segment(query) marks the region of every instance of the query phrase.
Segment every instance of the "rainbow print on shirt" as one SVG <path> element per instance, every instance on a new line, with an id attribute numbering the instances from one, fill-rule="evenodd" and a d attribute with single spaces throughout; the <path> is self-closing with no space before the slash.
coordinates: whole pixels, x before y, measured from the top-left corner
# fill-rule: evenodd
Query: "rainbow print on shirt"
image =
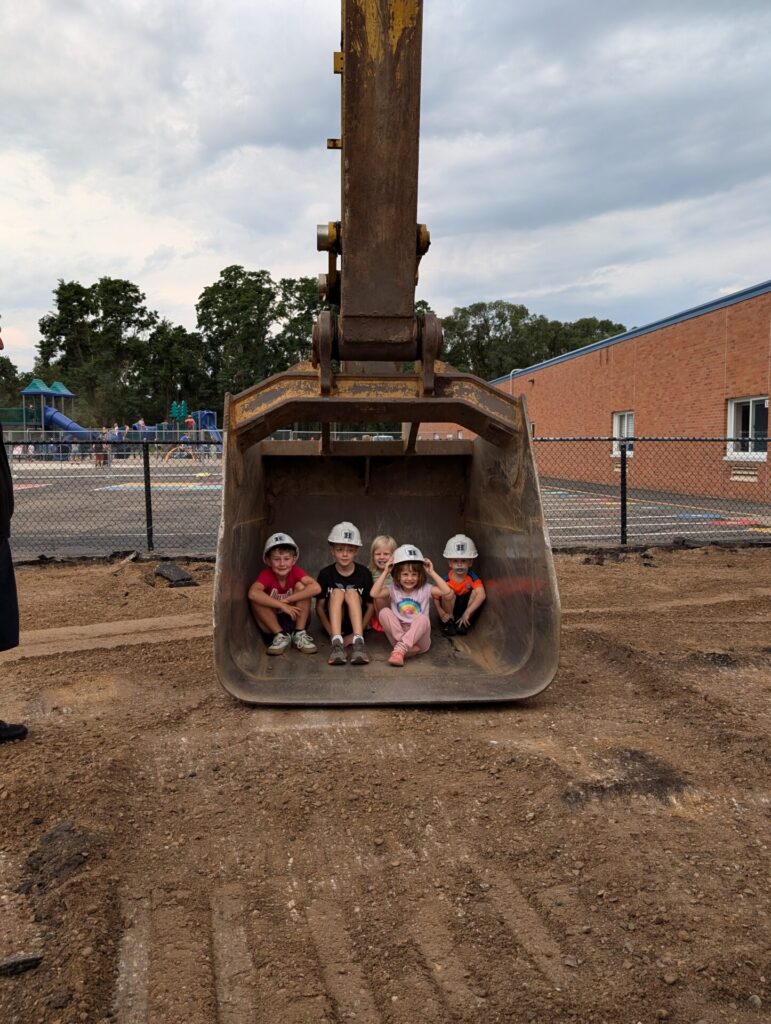
<path id="1" fill-rule="evenodd" d="M 421 613 L 421 607 L 419 602 L 411 598 L 404 598 L 397 602 L 397 610 L 399 614 L 405 618 L 410 618 Z"/>

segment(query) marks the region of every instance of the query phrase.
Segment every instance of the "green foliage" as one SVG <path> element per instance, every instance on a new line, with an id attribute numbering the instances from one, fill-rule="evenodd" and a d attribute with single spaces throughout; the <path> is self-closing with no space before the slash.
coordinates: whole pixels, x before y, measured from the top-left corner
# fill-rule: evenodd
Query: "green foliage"
<path id="1" fill-rule="evenodd" d="M 160 422 L 184 400 L 186 408 L 222 410 L 225 391 L 236 393 L 309 357 L 313 322 L 324 305 L 319 300 L 315 278 L 283 278 L 276 282 L 266 270 L 250 271 L 235 264 L 222 270 L 217 281 L 203 289 L 196 306 L 198 330 L 190 331 L 147 308 L 145 295 L 130 281 L 105 277 L 90 286 L 60 280 L 54 292 L 54 309 L 40 320 L 38 357 L 32 374 L 20 374 L 8 358 L 0 356 L 0 404 L 17 405 L 19 391 L 33 375 L 63 380 L 77 396 L 73 418 L 87 425 L 133 422 L 142 416 L 148 424 Z M 444 359 L 452 365 L 489 380 L 623 331 L 623 325 L 592 317 L 565 323 L 530 313 L 525 306 L 498 301 L 455 308 L 443 321 L 445 336 Z M 414 303 L 418 316 L 434 311 L 422 298 Z"/>
<path id="2" fill-rule="evenodd" d="M 17 368 L 7 356 L 0 355 L 0 406 L 11 406 L 15 407 L 21 404 L 20 392 L 24 386 L 21 382 Z"/>
<path id="3" fill-rule="evenodd" d="M 322 306 L 318 298 L 316 282 L 312 278 L 282 279 L 276 284 L 267 271 L 246 271 L 242 266 L 234 265 L 222 270 L 218 281 L 204 289 L 196 306 L 198 327 L 203 339 L 207 362 L 221 392 L 237 393 L 309 356 L 313 320 Z"/>
<path id="4" fill-rule="evenodd" d="M 158 314 L 147 310 L 144 295 L 132 282 L 105 277 L 89 287 L 60 280 L 54 294 L 55 310 L 39 320 L 40 338 L 35 372 L 48 379 L 55 377 L 65 379 L 77 398 L 75 412 L 85 422 L 106 424 L 110 418 L 132 419 L 142 414 L 146 395 L 142 381 L 149 336 L 159 323 Z"/>
<path id="5" fill-rule="evenodd" d="M 586 318 L 567 323 L 549 319 L 544 316 L 530 313 L 525 306 L 498 300 L 490 303 L 481 302 L 465 307 L 456 307 L 451 314 L 443 319 L 445 342 L 442 358 L 458 369 L 467 371 L 487 380 L 505 375 L 515 368 L 523 368 L 624 331 L 624 326 L 611 321 Z"/>

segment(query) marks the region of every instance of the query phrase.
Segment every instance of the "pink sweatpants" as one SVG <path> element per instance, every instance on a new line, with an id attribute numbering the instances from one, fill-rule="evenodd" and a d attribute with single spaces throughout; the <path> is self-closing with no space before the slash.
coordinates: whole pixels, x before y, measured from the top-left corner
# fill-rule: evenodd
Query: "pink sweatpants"
<path id="1" fill-rule="evenodd" d="M 429 650 L 431 642 L 430 635 L 430 621 L 428 616 L 424 614 L 417 614 L 409 626 L 404 625 L 390 608 L 386 608 L 379 611 L 378 616 L 385 633 L 392 645 L 403 646 L 405 654 L 415 645 L 421 654 Z"/>

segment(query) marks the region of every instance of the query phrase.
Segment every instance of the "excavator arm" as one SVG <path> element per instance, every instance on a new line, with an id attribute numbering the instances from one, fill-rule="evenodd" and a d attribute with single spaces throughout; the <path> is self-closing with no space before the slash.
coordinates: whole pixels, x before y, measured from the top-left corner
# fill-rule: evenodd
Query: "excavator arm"
<path id="1" fill-rule="evenodd" d="M 418 319 L 414 313 L 418 263 L 431 244 L 428 229 L 417 221 L 422 25 L 422 0 L 342 0 L 342 50 L 335 54 L 334 68 L 341 76 L 341 138 L 328 140 L 328 148 L 341 151 L 341 220 L 317 227 L 317 247 L 329 253 L 329 271 L 319 279 L 322 298 L 339 306 L 340 313 L 321 316 L 314 332 L 314 364 L 320 368 L 323 394 L 331 392 L 331 361 L 421 361 L 424 394 L 433 392 L 433 365 L 442 343 L 441 326 L 433 315 Z"/>

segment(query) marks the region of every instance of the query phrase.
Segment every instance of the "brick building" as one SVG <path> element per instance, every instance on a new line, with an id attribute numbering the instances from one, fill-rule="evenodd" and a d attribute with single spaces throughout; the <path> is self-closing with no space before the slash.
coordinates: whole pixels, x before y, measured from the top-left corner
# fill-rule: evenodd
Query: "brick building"
<path id="1" fill-rule="evenodd" d="M 535 437 L 731 438 L 701 445 L 698 470 L 684 474 L 682 460 L 698 450 L 695 444 L 677 446 L 647 442 L 627 445 L 630 485 L 659 491 L 692 492 L 764 502 L 771 500 L 767 461 L 768 399 L 771 388 L 771 285 L 769 281 L 674 315 L 499 378 L 491 383 L 514 395 L 525 394 Z M 618 482 L 620 446 L 618 440 L 603 442 L 601 459 L 596 447 L 575 445 L 568 460 L 559 445 L 536 442 L 536 455 L 541 476 L 608 484 Z M 458 430 L 451 424 L 425 424 L 421 429 L 422 437 L 445 436 Z"/>

